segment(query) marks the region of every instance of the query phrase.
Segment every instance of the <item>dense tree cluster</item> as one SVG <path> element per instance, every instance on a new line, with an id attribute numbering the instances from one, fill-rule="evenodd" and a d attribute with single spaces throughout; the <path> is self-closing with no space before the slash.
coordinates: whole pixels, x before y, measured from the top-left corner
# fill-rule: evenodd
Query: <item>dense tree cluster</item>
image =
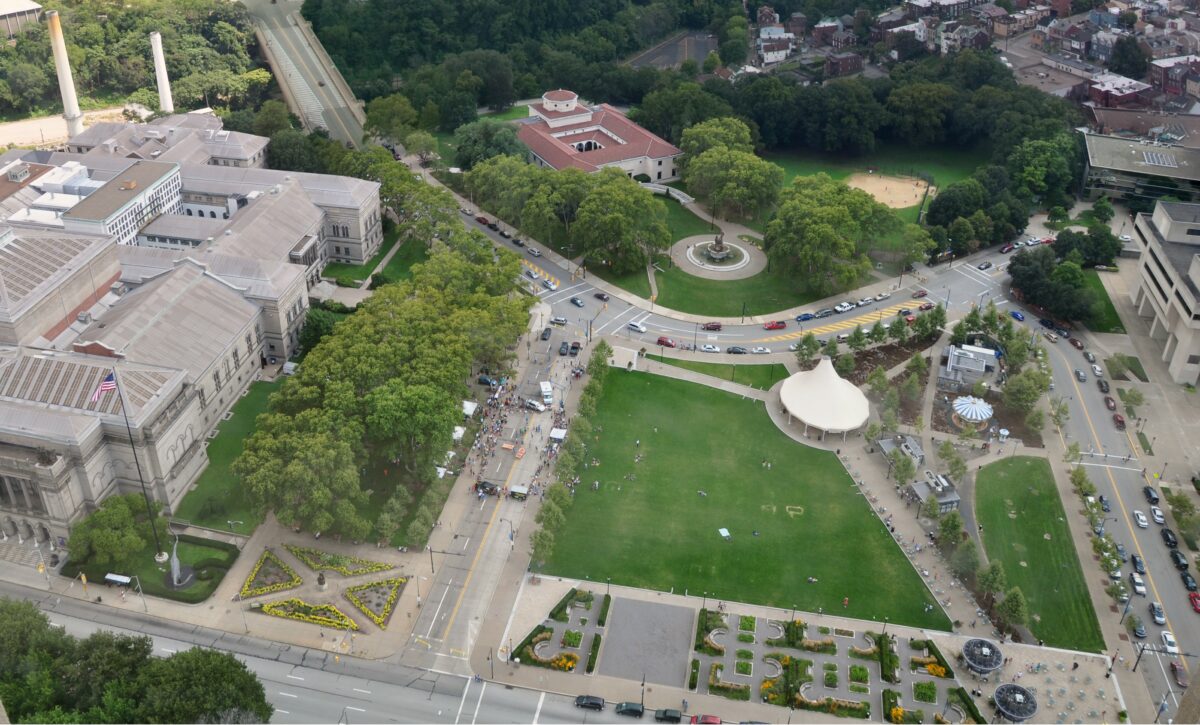
<path id="1" fill-rule="evenodd" d="M 1073 250 L 1061 262 L 1056 259 L 1055 250 L 1045 245 L 1030 249 L 1022 250 L 1014 256 L 1009 265 L 1013 288 L 1018 291 L 1025 302 L 1045 309 L 1049 315 L 1058 320 L 1079 321 L 1089 317 L 1098 301 L 1095 294 L 1086 284 L 1081 262 L 1082 258 L 1078 250 Z"/>
<path id="2" fill-rule="evenodd" d="M 150 545 L 153 535 L 148 526 L 146 500 L 141 494 L 113 495 L 104 500 L 98 509 L 72 527 L 68 547 L 74 561 L 88 561 L 101 564 L 123 561 L 143 550 Z M 159 516 L 161 504 L 155 501 L 150 503 L 150 510 L 154 515 L 160 541 L 165 540 L 165 527 Z"/>
<path id="3" fill-rule="evenodd" d="M 80 640 L 51 625 L 44 613 L 31 603 L 0 599 L 0 698 L 12 722 L 93 723 L 133 723 L 268 722 L 273 710 L 257 677 L 232 655 L 197 648 L 172 654 L 166 658 L 155 658 L 150 637 L 121 635 L 100 631 Z"/>
<path id="4" fill-rule="evenodd" d="M 1020 326 L 1015 324 L 1011 317 L 989 302 L 984 308 L 972 308 L 954 328 L 951 339 L 953 344 L 960 345 L 981 336 L 985 339 L 997 344 L 1004 351 L 1006 367 L 1010 375 L 1017 373 L 1030 358 L 1031 350 L 1028 333 Z"/>
<path id="5" fill-rule="evenodd" d="M 153 110 L 159 108 L 148 34 L 157 30 L 163 34 L 164 52 L 176 104 L 181 107 L 258 105 L 272 81 L 269 71 L 255 67 L 251 59 L 256 42 L 244 6 L 234 3 L 213 3 L 208 0 L 133 0 L 117 4 L 102 0 L 79 0 L 65 5 L 58 3 L 75 82 L 84 107 L 130 96 Z M 46 23 L 27 27 L 12 44 L 0 45 L 0 115 L 61 108 Z"/>
<path id="6" fill-rule="evenodd" d="M 641 269 L 658 251 L 668 248 L 670 241 L 664 203 L 617 168 L 607 168 L 590 175 L 576 169 L 555 170 L 534 166 L 515 156 L 497 156 L 480 163 L 466 175 L 466 188 L 473 201 L 509 223 L 558 248 L 570 248 L 572 254 L 582 254 L 591 264 L 610 267 L 617 274 Z"/>
<path id="7" fill-rule="evenodd" d="M 733 118 L 717 118 L 697 124 L 685 130 L 681 142 L 681 147 L 687 154 L 684 158 L 683 178 L 689 191 L 723 218 L 747 218 L 775 207 L 783 177 L 783 170 L 778 166 L 753 154 L 750 130 L 745 123 Z"/>
<path id="8" fill-rule="evenodd" d="M 355 314 L 335 326 L 307 355 L 299 371 L 277 392 L 233 468 L 259 505 L 273 508 L 280 519 L 315 531 L 340 533 L 354 539 L 365 539 L 372 527 L 364 512 L 370 496 L 361 475 L 369 462 L 387 461 L 403 470 L 412 490 L 380 491 L 375 481 L 373 491 L 383 498 L 389 526 L 411 515 L 410 540 L 423 540 L 443 502 L 425 495 L 414 514 L 406 508 L 434 479 L 435 458 L 447 449 L 454 425 L 461 419 L 460 401 L 467 393 L 466 382 L 476 365 L 502 371 L 511 357 L 511 345 L 524 327 L 528 299 L 511 294 L 520 271 L 516 255 L 496 251 L 480 233 L 468 233 L 456 218 L 451 197 L 414 179 L 381 148 L 365 152 L 346 152 L 336 163 L 343 173 L 380 180 L 382 204 L 397 215 L 404 243 L 430 243 L 430 260 L 414 267 L 410 280 L 382 286 Z M 395 530 L 375 533 L 386 539 Z"/>
<path id="9" fill-rule="evenodd" d="M 420 112 L 430 103 L 443 113 L 438 125 L 448 130 L 472 119 L 476 106 L 506 107 L 513 99 L 539 96 L 546 88 L 569 87 L 595 99 L 636 101 L 652 86 L 659 74 L 653 69 L 637 70 L 616 62 L 681 27 L 711 29 L 741 40 L 741 57 L 746 56 L 746 33 L 725 29 L 730 17 L 743 17 L 742 4 L 731 0 L 708 0 L 700 4 L 684 0 L 651 0 L 632 4 L 618 0 L 480 0 L 470 3 L 400 3 L 389 0 L 305 0 L 302 14 L 312 22 L 323 43 L 360 97 L 371 98 L 392 92 L 395 76 L 405 76 L 403 91 Z M 739 50 L 735 41 L 722 51 L 736 58 Z"/>

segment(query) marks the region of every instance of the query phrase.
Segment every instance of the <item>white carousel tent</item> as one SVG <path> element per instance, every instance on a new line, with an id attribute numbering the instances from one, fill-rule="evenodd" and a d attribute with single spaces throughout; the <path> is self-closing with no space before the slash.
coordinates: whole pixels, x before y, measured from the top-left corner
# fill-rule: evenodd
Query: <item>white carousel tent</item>
<path id="1" fill-rule="evenodd" d="M 810 426 L 828 433 L 845 433 L 859 428 L 865 424 L 869 415 L 869 406 L 867 398 L 855 385 L 838 376 L 829 357 L 823 357 L 813 370 L 794 374 L 784 381 L 780 389 L 781 401 L 789 416 L 804 423 L 806 431 Z"/>

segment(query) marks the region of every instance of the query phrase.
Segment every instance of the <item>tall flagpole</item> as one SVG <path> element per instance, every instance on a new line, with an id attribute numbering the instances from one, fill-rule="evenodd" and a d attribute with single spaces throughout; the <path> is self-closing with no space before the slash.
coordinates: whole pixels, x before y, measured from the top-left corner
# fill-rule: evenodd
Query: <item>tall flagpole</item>
<path id="1" fill-rule="evenodd" d="M 141 467 L 136 451 L 132 430 L 125 403 L 123 389 L 119 382 L 115 364 L 112 369 L 114 384 L 117 391 L 120 405 L 127 431 L 129 441 L 139 479 L 150 524 L 154 537 L 156 554 L 155 559 L 160 562 L 166 561 L 167 555 L 161 544 L 155 523 L 153 510 Z"/>

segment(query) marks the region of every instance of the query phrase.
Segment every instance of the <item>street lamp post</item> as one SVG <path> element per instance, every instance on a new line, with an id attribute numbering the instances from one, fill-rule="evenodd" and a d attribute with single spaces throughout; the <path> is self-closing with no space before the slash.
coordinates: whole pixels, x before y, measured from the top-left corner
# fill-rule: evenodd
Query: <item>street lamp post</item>
<path id="1" fill-rule="evenodd" d="M 231 532 L 234 536 L 233 543 L 238 546 L 236 539 L 236 532 L 234 528 L 235 525 L 242 525 L 245 523 L 243 521 L 239 521 L 227 520 L 227 524 L 229 527 Z M 240 549 L 240 545 L 238 548 Z"/>
<path id="2" fill-rule="evenodd" d="M 606 580 L 606 596 L 610 594 L 611 588 L 611 577 L 607 577 Z"/>
<path id="3" fill-rule="evenodd" d="M 702 593 L 703 597 L 702 604 L 702 608 L 706 609 L 707 603 L 707 592 L 705 591 L 703 592 Z"/>

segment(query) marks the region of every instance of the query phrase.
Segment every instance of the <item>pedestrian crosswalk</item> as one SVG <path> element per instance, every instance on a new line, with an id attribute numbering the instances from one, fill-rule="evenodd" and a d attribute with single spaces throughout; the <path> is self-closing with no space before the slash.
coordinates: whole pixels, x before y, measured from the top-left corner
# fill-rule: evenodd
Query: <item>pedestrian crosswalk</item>
<path id="1" fill-rule="evenodd" d="M 287 84 L 300 108 L 301 114 L 309 128 L 326 127 L 323 114 L 324 108 L 309 85 L 304 79 L 287 52 L 288 45 L 280 42 L 279 34 L 274 29 L 267 27 L 265 29 L 268 40 L 274 51 L 273 55 L 279 65 L 283 75 L 279 80 Z"/>
<path id="2" fill-rule="evenodd" d="M 539 279 L 547 279 L 557 286 L 561 285 L 561 281 L 558 277 L 547 272 L 545 270 L 526 259 L 522 259 L 521 262 L 524 267 L 538 275 Z"/>
<path id="3" fill-rule="evenodd" d="M 811 320 L 804 323 L 788 323 L 797 325 L 796 329 L 782 334 L 757 339 L 753 342 L 772 342 L 798 340 L 811 333 L 818 336 L 829 333 L 850 330 L 861 325 L 866 332 L 877 322 L 889 323 L 894 322 L 900 310 L 907 309 L 915 313 L 920 302 L 912 301 L 875 308 L 862 314 L 847 318 L 836 318 L 836 321 Z"/>

